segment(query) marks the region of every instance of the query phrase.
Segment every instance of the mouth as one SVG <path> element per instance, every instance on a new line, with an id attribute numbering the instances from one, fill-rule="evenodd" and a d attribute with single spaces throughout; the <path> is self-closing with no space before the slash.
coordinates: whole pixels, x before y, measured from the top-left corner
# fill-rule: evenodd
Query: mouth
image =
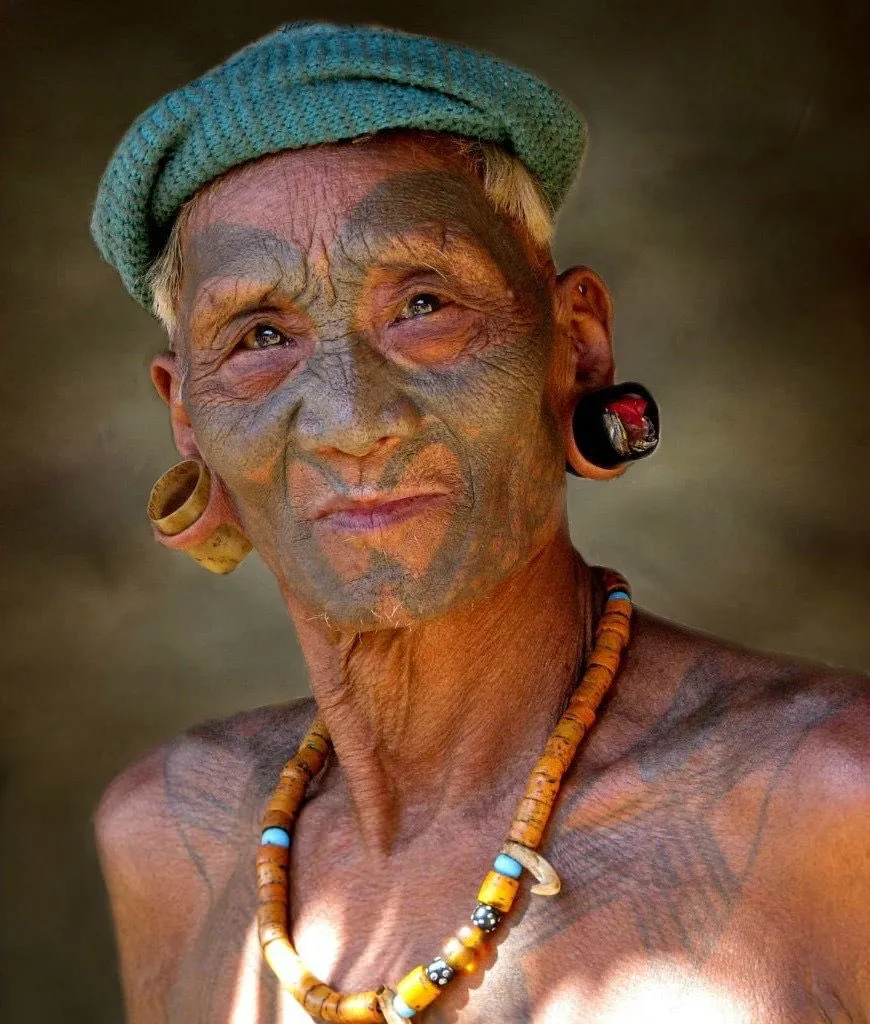
<path id="1" fill-rule="evenodd" d="M 348 497 L 336 498 L 326 503 L 314 516 L 314 521 L 340 531 L 357 533 L 382 529 L 402 523 L 416 516 L 449 503 L 449 495 L 444 492 L 423 492 L 411 494 L 379 494 L 358 498 Z"/>

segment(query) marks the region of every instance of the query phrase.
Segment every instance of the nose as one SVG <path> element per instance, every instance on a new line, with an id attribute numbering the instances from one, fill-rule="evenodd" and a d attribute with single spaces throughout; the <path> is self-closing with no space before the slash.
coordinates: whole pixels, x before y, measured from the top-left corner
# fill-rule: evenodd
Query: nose
<path id="1" fill-rule="evenodd" d="M 348 338 L 337 341 L 321 342 L 306 371 L 309 378 L 297 417 L 296 428 L 300 445 L 304 450 L 325 453 L 331 451 L 362 458 L 390 441 L 408 437 L 418 429 L 422 418 L 419 408 L 401 387 L 400 370 L 361 339 Z"/>

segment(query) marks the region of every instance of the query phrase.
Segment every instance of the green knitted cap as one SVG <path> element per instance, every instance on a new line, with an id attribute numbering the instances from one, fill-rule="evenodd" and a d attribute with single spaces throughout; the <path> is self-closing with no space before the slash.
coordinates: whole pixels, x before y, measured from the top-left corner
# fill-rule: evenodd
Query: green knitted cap
<path id="1" fill-rule="evenodd" d="M 270 153 L 348 139 L 386 129 L 409 128 L 450 133 L 497 143 L 516 154 L 533 173 L 554 210 L 561 204 L 580 163 L 586 139 L 586 125 L 577 110 L 544 83 L 525 72 L 474 49 L 382 28 L 295 22 L 251 44 L 198 79 L 165 96 L 132 123 L 102 176 L 91 223 L 91 232 L 104 258 L 118 270 L 129 293 L 149 308 L 152 297 L 145 280 L 148 269 L 162 249 L 179 208 L 206 183 L 235 166 Z"/>

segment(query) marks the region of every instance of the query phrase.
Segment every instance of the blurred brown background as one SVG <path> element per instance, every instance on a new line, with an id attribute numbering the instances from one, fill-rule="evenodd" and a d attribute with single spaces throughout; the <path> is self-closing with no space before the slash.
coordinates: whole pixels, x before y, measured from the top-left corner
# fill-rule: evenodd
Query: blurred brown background
<path id="1" fill-rule="evenodd" d="M 110 928 L 90 836 L 89 814 L 103 786 L 121 766 L 192 722 L 304 691 L 305 681 L 275 587 L 254 557 L 229 579 L 209 577 L 189 560 L 153 545 L 143 514 L 149 485 L 174 459 L 164 410 L 149 388 L 147 359 L 163 343 L 157 325 L 129 299 L 90 245 L 86 224 L 99 173 L 125 127 L 146 105 L 281 21 L 308 18 L 379 22 L 476 43 L 543 74 L 586 111 L 593 140 L 583 179 L 561 218 L 557 256 L 599 268 L 615 291 L 620 375 L 645 381 L 661 402 L 666 433 L 660 454 L 614 484 L 571 483 L 571 512 L 576 542 L 588 556 L 626 571 L 641 603 L 659 613 L 755 645 L 870 669 L 868 553 L 870 194 L 870 84 L 866 55 L 870 7 L 841 0 L 495 3 L 491 0 L 441 0 L 425 5 L 384 2 L 111 2 L 13 2 L 2 14 L 2 138 L 3 340 L 0 385 L 3 460 L 2 621 L 2 1018 L 11 1024 L 121 1020 Z"/>

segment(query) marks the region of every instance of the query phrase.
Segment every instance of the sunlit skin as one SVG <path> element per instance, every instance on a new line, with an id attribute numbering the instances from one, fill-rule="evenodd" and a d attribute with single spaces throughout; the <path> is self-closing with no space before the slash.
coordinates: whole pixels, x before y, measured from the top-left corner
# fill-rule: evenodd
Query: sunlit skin
<path id="1" fill-rule="evenodd" d="M 174 350 L 154 360 L 153 379 L 169 407 L 178 450 L 206 461 L 278 584 L 302 646 L 314 697 L 334 740 L 335 758 L 299 818 L 293 849 L 291 911 L 294 939 L 310 968 L 341 990 L 376 988 L 431 958 L 472 909 L 477 886 L 502 842 L 530 768 L 572 687 L 602 605 L 600 580 L 570 544 L 565 515 L 566 424 L 579 394 L 613 380 L 610 299 L 599 277 L 581 267 L 559 274 L 518 225 L 497 212 L 451 139 L 394 132 L 360 142 L 285 153 L 236 169 L 201 196 L 183 233 L 184 276 Z M 488 970 L 457 981 L 421 1019 L 439 1023 L 636 1021 L 632 1007 L 671 1006 L 672 1020 L 854 1022 L 870 1014 L 868 690 L 865 679 L 736 648 L 637 612 L 629 654 L 600 720 L 566 781 L 544 849 L 563 879 L 563 893 L 551 900 L 524 895 L 487 955 Z M 129 1019 L 135 1024 L 308 1021 L 262 964 L 252 931 L 256 902 L 253 866 L 262 806 L 314 714 L 311 700 L 245 714 L 193 730 L 126 771 L 109 789 L 97 815 L 98 837 L 115 918 Z"/>

